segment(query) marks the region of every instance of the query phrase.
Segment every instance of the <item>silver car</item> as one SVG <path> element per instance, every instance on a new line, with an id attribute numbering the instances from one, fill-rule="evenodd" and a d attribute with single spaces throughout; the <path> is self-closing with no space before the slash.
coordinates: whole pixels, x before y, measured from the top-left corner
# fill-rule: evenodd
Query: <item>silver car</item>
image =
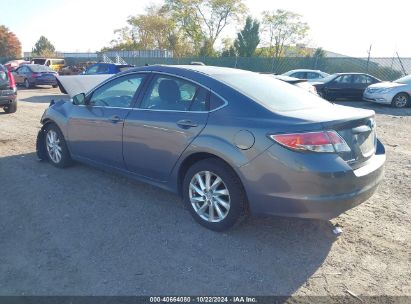
<path id="1" fill-rule="evenodd" d="M 384 82 L 371 85 L 366 89 L 363 95 L 363 100 L 383 104 L 391 105 L 397 108 L 401 108 L 405 107 L 410 104 L 411 88 L 411 75 L 408 75 L 392 82 Z"/>
<path id="2" fill-rule="evenodd" d="M 330 75 L 330 74 L 324 72 L 319 70 L 301 69 L 297 69 L 295 70 L 291 70 L 281 75 L 286 76 L 297 78 L 300 79 L 305 79 L 309 82 L 315 82 L 320 80 Z"/>

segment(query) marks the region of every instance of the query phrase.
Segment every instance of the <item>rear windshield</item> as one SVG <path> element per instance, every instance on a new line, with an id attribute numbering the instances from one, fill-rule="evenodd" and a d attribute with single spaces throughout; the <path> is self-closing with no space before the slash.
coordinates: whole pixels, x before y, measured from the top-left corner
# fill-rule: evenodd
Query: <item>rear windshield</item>
<path id="1" fill-rule="evenodd" d="M 50 67 L 42 65 L 30 65 L 30 69 L 34 72 L 53 72 L 53 71 Z"/>
<path id="2" fill-rule="evenodd" d="M 396 83 L 400 83 L 411 84 L 411 75 L 407 75 L 407 76 L 400 78 L 394 81 Z"/>
<path id="3" fill-rule="evenodd" d="M 331 105 L 327 101 L 297 87 L 290 85 L 271 76 L 248 72 L 235 73 L 213 75 L 217 80 L 221 81 L 245 95 L 269 109 L 273 111 L 289 111 L 326 106 Z"/>

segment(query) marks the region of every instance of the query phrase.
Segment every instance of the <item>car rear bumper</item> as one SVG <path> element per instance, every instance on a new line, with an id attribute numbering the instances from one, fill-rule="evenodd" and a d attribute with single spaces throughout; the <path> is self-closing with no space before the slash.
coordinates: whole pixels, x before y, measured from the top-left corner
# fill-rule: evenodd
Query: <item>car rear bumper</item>
<path id="1" fill-rule="evenodd" d="M 36 78 L 38 79 L 34 79 L 31 83 L 31 84 L 36 85 L 57 85 L 57 79 L 42 79 Z"/>
<path id="2" fill-rule="evenodd" d="M 17 96 L 16 94 L 4 96 L 1 96 L 1 90 L 0 92 L 0 106 L 3 106 L 16 102 L 17 98 Z"/>
<path id="3" fill-rule="evenodd" d="M 385 158 L 385 151 L 383 145 L 378 141 L 377 153 L 362 166 L 358 169 L 354 170 L 339 157 L 331 154 L 325 155 L 299 153 L 295 156 L 286 154 L 295 153 L 275 145 L 247 165 L 240 168 L 241 173 L 249 200 L 250 210 L 253 214 L 268 214 L 291 217 L 326 219 L 331 219 L 360 204 L 370 198 L 383 178 Z"/>

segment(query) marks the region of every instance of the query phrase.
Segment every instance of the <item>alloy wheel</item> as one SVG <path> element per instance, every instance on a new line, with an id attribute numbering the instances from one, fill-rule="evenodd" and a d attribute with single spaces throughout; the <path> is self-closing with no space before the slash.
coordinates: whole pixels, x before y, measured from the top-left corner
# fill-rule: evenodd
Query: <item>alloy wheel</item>
<path id="1" fill-rule="evenodd" d="M 196 213 L 204 220 L 208 222 L 214 222 L 212 223 L 220 222 L 226 218 L 230 209 L 230 196 L 228 188 L 222 179 L 216 174 L 210 171 L 201 171 L 194 175 L 189 186 L 189 198 L 192 206 Z"/>
<path id="2" fill-rule="evenodd" d="M 47 133 L 46 138 L 46 146 L 48 154 L 50 158 L 53 162 L 57 164 L 61 162 L 62 156 L 62 149 L 60 140 L 58 134 L 54 130 L 50 129 Z"/>
<path id="3" fill-rule="evenodd" d="M 406 106 L 408 102 L 408 98 L 404 95 L 399 95 L 395 97 L 394 102 L 394 103 L 397 108 L 401 108 Z"/>

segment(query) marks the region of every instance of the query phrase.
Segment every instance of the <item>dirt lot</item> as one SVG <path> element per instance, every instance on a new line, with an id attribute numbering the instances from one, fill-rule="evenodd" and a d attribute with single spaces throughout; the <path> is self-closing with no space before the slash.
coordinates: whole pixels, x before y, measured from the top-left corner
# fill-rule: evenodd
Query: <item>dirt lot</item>
<path id="1" fill-rule="evenodd" d="M 20 104 L 17 113 L 10 115 L 0 114 L 0 177 L 2 188 L 0 199 L 0 295 L 223 295 L 349 295 L 348 290 L 361 298 L 368 295 L 411 295 L 410 234 L 411 220 L 411 109 L 401 110 L 359 102 L 343 102 L 352 106 L 371 108 L 377 112 L 378 133 L 387 150 L 386 179 L 372 199 L 330 222 L 276 218 L 253 218 L 231 231 L 221 234 L 206 230 L 195 223 L 184 209 L 178 197 L 156 188 L 79 164 L 65 170 L 57 169 L 46 163 L 36 161 L 35 140 L 41 114 L 52 98 L 61 98 L 56 90 L 44 88 L 19 91 Z M 343 234 L 338 238 L 331 233 L 332 225 L 337 223 L 343 227 Z"/>

